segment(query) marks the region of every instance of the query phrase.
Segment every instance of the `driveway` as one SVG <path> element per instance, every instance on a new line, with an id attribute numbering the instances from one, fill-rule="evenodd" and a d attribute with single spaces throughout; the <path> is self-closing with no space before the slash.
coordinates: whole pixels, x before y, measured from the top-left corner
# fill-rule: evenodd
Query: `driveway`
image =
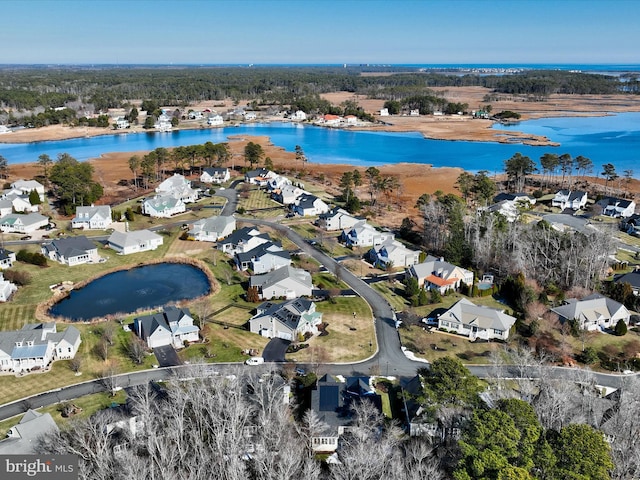
<path id="1" fill-rule="evenodd" d="M 290 340 L 286 340 L 279 338 L 272 338 L 269 342 L 265 347 L 262 355 L 266 363 L 267 362 L 285 362 L 285 357 L 286 351 L 291 342 Z"/>
<path id="2" fill-rule="evenodd" d="M 160 367 L 164 367 L 177 366 L 182 364 L 178 356 L 176 350 L 172 346 L 168 345 L 154 348 L 153 350 L 156 357 L 160 366 Z"/>

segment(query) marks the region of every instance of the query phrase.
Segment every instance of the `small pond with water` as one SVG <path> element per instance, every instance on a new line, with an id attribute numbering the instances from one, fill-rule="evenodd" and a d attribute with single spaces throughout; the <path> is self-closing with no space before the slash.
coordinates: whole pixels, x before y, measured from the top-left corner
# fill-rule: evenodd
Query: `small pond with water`
<path id="1" fill-rule="evenodd" d="M 93 281 L 82 288 L 71 292 L 69 296 L 52 306 L 49 315 L 64 317 L 73 321 L 85 321 L 119 313 L 130 313 L 141 309 L 154 308 L 178 301 L 196 298 L 209 293 L 211 288 L 208 278 L 202 270 L 191 265 L 174 263 L 162 263 L 133 268 L 108 274 Z"/>

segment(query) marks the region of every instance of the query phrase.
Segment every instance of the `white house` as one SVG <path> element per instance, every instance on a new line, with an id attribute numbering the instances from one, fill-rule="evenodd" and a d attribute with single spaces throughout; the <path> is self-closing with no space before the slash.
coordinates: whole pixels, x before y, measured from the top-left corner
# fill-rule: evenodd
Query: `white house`
<path id="1" fill-rule="evenodd" d="M 4 248 L 0 248 L 0 269 L 4 269 L 12 267 L 14 262 L 16 261 L 16 256 L 15 252 L 7 250 Z"/>
<path id="2" fill-rule="evenodd" d="M 0 134 L 2 134 L 11 133 L 12 131 L 5 125 L 0 125 Z"/>
<path id="3" fill-rule="evenodd" d="M 249 286 L 257 288 L 258 293 L 260 300 L 270 300 L 276 298 L 281 298 L 292 299 L 298 297 L 311 296 L 313 287 L 312 283 L 311 274 L 305 270 L 288 266 L 284 266 L 265 274 L 259 275 L 255 275 L 250 278 Z"/>
<path id="4" fill-rule="evenodd" d="M 114 231 L 108 239 L 108 246 L 120 254 L 124 255 L 152 250 L 156 249 L 163 244 L 163 237 L 149 230 L 137 230 L 139 231 L 120 232 Z"/>
<path id="5" fill-rule="evenodd" d="M 341 117 L 337 115 L 329 114 L 325 114 L 322 118 L 324 125 L 329 126 L 339 126 L 342 121 L 342 117 Z"/>
<path id="6" fill-rule="evenodd" d="M 419 110 L 420 109 L 411 109 L 409 115 L 412 116 L 418 116 L 420 115 Z"/>
<path id="7" fill-rule="evenodd" d="M 304 190 L 296 186 L 292 185 L 285 185 L 281 188 L 273 191 L 272 198 L 276 201 L 285 205 L 289 205 L 293 204 L 303 195 L 309 193 Z"/>
<path id="8" fill-rule="evenodd" d="M 21 372 L 46 368 L 55 360 L 68 359 L 74 358 L 81 342 L 80 333 L 76 327 L 69 326 L 62 332 L 57 332 L 57 328 L 55 323 L 26 324 L 20 331 L 0 331 L 0 371 Z"/>
<path id="9" fill-rule="evenodd" d="M 223 125 L 224 121 L 223 117 L 218 114 L 214 114 L 216 115 L 210 115 L 207 120 L 207 125 L 212 126 L 216 126 Z"/>
<path id="10" fill-rule="evenodd" d="M 269 272 L 291 264 L 291 257 L 289 252 L 285 250 L 279 245 L 272 242 L 267 242 L 261 244 L 254 248 L 248 251 L 235 253 L 237 267 L 241 270 L 246 270 L 251 269 L 255 275 Z"/>
<path id="11" fill-rule="evenodd" d="M 244 116 L 245 121 L 253 121 L 257 119 L 257 114 L 254 112 L 246 112 Z"/>
<path id="12" fill-rule="evenodd" d="M 145 199 L 142 206 L 144 214 L 157 218 L 168 218 L 186 211 L 186 205 L 182 200 L 169 195 L 159 195 L 152 198 Z"/>
<path id="13" fill-rule="evenodd" d="M 191 110 L 193 111 L 188 112 L 188 118 L 191 120 L 198 120 L 204 118 L 204 116 L 202 112 L 200 111 L 195 111 Z"/>
<path id="14" fill-rule="evenodd" d="M 470 271 L 444 261 L 444 259 L 428 256 L 424 262 L 413 265 L 407 269 L 407 275 L 416 279 L 420 288 L 431 289 L 437 289 L 443 294 L 450 289 L 458 289 L 462 283 L 470 287 L 473 287 L 474 278 L 474 274 Z"/>
<path id="15" fill-rule="evenodd" d="M 246 172 L 244 182 L 250 184 L 262 186 L 266 186 L 268 182 L 271 178 L 274 178 L 277 174 L 264 168 L 257 169 Z"/>
<path id="16" fill-rule="evenodd" d="M 299 336 L 309 332 L 316 335 L 318 332 L 317 326 L 322 322 L 322 313 L 316 311 L 316 306 L 314 302 L 303 298 L 298 298 L 279 303 L 265 302 L 257 307 L 257 313 L 249 321 L 249 328 L 252 333 L 256 333 L 268 338 L 281 338 L 287 340 L 292 340 Z"/>
<path id="17" fill-rule="evenodd" d="M 217 248 L 230 255 L 235 255 L 236 253 L 249 251 L 259 245 L 270 241 L 270 236 L 265 233 L 261 233 L 258 229 L 251 227 L 244 227 L 234 232 L 217 243 Z"/>
<path id="18" fill-rule="evenodd" d="M 117 129 L 126 129 L 130 128 L 130 123 L 126 118 L 122 117 L 117 117 L 114 126 Z"/>
<path id="19" fill-rule="evenodd" d="M 198 190 L 191 188 L 191 182 L 182 175 L 176 173 L 159 184 L 155 190 L 158 195 L 166 196 L 168 195 L 181 200 L 185 203 L 191 203 L 198 200 Z"/>
<path id="20" fill-rule="evenodd" d="M 305 216 L 313 216 L 322 214 L 328 212 L 329 208 L 327 204 L 322 200 L 314 195 L 308 194 L 302 194 L 295 202 L 293 209 L 298 215 Z"/>
<path id="21" fill-rule="evenodd" d="M 466 336 L 471 340 L 480 339 L 489 340 L 493 339 L 506 340 L 509 336 L 510 330 L 517 320 L 513 317 L 504 313 L 504 311 L 483 306 L 477 306 L 467 299 L 463 298 L 457 302 L 448 310 L 439 316 L 438 321 L 438 327 L 462 335 Z"/>
<path id="22" fill-rule="evenodd" d="M 9 233 L 30 233 L 49 224 L 49 218 L 37 213 L 31 213 L 27 214 L 11 214 L 3 216 L 0 220 L 0 230 Z"/>
<path id="23" fill-rule="evenodd" d="M 164 308 L 162 312 L 150 315 L 139 317 L 134 319 L 134 330 L 139 337 L 144 340 L 149 348 L 154 348 L 162 346 L 172 345 L 176 348 L 180 348 L 184 347 L 184 342 L 197 342 L 199 339 L 199 329 L 191 316 L 189 309 L 185 308 L 179 309 L 173 306 L 169 306 Z"/>
<path id="24" fill-rule="evenodd" d="M 614 328 L 620 319 L 628 325 L 630 318 L 630 312 L 624 305 L 600 294 L 593 294 L 580 300 L 574 299 L 568 299 L 565 304 L 550 310 L 558 315 L 561 321 L 578 320 L 580 328 L 590 331 L 609 328 Z"/>
<path id="25" fill-rule="evenodd" d="M 347 247 L 361 247 L 382 245 L 380 244 L 394 239 L 394 234 L 390 232 L 385 232 L 379 231 L 369 224 L 364 220 L 360 220 L 350 228 L 343 230 L 340 239 Z"/>
<path id="26" fill-rule="evenodd" d="M 15 193 L 3 195 L 3 197 L 0 201 L 0 215 L 8 215 L 14 212 L 23 213 L 27 212 L 28 213 L 38 212 L 39 208 L 39 204 L 32 205 L 28 195 L 19 194 L 14 190 L 11 191 Z"/>
<path id="27" fill-rule="evenodd" d="M 396 240 L 388 239 L 380 245 L 373 247 L 369 252 L 369 257 L 371 261 L 376 267 L 384 269 L 391 265 L 394 267 L 407 267 L 418 263 L 419 259 L 420 251 L 411 250 Z"/>
<path id="28" fill-rule="evenodd" d="M 281 175 L 277 175 L 267 181 L 267 188 L 272 191 L 283 188 L 285 186 L 293 184 L 287 177 Z"/>
<path id="29" fill-rule="evenodd" d="M 344 117 L 344 121 L 347 126 L 352 126 L 357 124 L 358 118 L 354 115 L 347 115 Z"/>
<path id="30" fill-rule="evenodd" d="M 204 169 L 200 177 L 200 181 L 204 183 L 211 183 L 222 184 L 230 179 L 230 170 L 227 168 L 219 168 L 209 167 Z"/>
<path id="31" fill-rule="evenodd" d="M 389 116 L 389 113 L 388 108 L 382 108 L 381 110 L 380 108 L 379 115 L 382 116 Z"/>
<path id="32" fill-rule="evenodd" d="M 163 112 L 158 118 L 155 124 L 154 123 L 154 128 L 156 129 L 164 132 L 169 131 L 172 129 L 172 119 L 170 116 Z"/>
<path id="33" fill-rule="evenodd" d="M 109 227 L 112 223 L 112 213 L 110 205 L 104 205 L 96 206 L 92 205 L 90 206 L 80 206 L 76 207 L 76 215 L 72 220 L 72 228 L 79 228 L 95 230 L 103 230 Z"/>
<path id="34" fill-rule="evenodd" d="M 200 241 L 204 241 L 215 242 L 228 236 L 231 235 L 236 228 L 236 220 L 234 216 L 215 216 L 205 219 L 198 220 L 191 225 L 188 235 L 195 240 Z"/>
<path id="35" fill-rule="evenodd" d="M 305 112 L 301 110 L 297 110 L 297 111 L 292 114 L 291 113 L 290 119 L 293 121 L 303 121 L 307 119 L 307 116 Z"/>
<path id="36" fill-rule="evenodd" d="M 629 217 L 635 213 L 636 205 L 634 201 L 630 200 L 621 199 L 613 197 L 605 197 L 596 203 L 603 208 L 603 215 L 619 218 L 625 218 Z"/>
<path id="37" fill-rule="evenodd" d="M 13 293 L 17 290 L 17 286 L 11 282 L 4 279 L 3 273 L 0 273 L 0 302 L 4 302 L 8 301 Z"/>
<path id="38" fill-rule="evenodd" d="M 586 192 L 582 191 L 573 191 L 564 189 L 557 192 L 552 200 L 552 206 L 563 209 L 569 208 L 575 211 L 582 209 L 586 206 L 588 198 Z"/>
<path id="39" fill-rule="evenodd" d="M 96 245 L 84 236 L 78 236 L 76 237 L 69 237 L 57 239 L 50 242 L 44 243 L 41 247 L 41 253 L 48 258 L 66 265 L 71 266 L 88 263 L 98 262 L 100 259 Z"/>
<path id="40" fill-rule="evenodd" d="M 45 188 L 42 184 L 37 181 L 33 180 L 17 180 L 11 184 L 11 188 L 21 191 L 23 195 L 29 195 L 34 189 L 40 197 L 40 199 L 43 203 L 45 200 Z"/>
<path id="41" fill-rule="evenodd" d="M 508 222 L 514 222 L 519 217 L 520 213 L 516 202 L 509 200 L 503 200 L 481 210 L 485 210 L 490 213 L 497 213 L 505 217 Z"/>
<path id="42" fill-rule="evenodd" d="M 363 220 L 360 218 L 355 217 L 345 210 L 339 207 L 335 207 L 324 214 L 319 215 L 318 225 L 322 226 L 328 231 L 332 231 L 350 229 Z"/>

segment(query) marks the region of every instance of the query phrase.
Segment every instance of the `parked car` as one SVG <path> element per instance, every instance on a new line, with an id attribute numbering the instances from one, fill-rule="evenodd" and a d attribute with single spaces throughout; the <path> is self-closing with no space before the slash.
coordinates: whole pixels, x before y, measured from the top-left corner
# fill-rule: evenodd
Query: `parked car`
<path id="1" fill-rule="evenodd" d="M 31 240 L 32 238 L 31 236 L 27 235 L 22 237 L 19 239 L 24 241 L 28 240 Z"/>
<path id="2" fill-rule="evenodd" d="M 252 357 L 248 359 L 245 362 L 246 365 L 259 365 L 264 364 L 264 358 L 262 357 Z"/>

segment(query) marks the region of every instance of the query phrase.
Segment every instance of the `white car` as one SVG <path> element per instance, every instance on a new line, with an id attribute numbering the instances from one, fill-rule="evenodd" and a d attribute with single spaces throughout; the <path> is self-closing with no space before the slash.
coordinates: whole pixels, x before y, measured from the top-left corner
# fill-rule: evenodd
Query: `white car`
<path id="1" fill-rule="evenodd" d="M 264 364 L 264 358 L 262 357 L 252 357 L 248 359 L 245 362 L 246 365 L 259 365 Z"/>

